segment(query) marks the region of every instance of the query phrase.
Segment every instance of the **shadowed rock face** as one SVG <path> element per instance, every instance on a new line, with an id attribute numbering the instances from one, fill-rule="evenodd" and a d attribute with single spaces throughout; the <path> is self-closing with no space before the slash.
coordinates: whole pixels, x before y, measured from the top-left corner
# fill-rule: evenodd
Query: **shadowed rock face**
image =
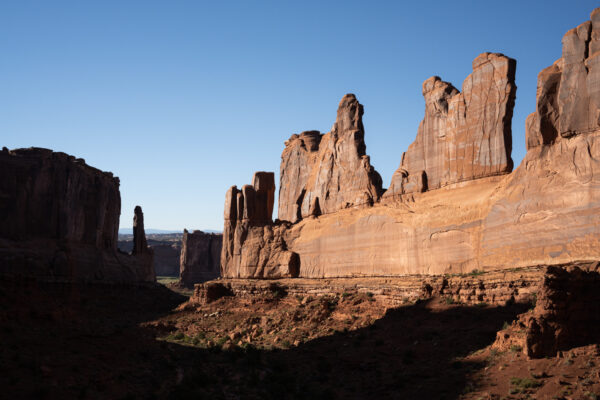
<path id="1" fill-rule="evenodd" d="M 225 204 L 223 240 L 223 245 L 221 257 L 221 276 L 226 277 L 256 278 L 271 277 L 290 277 L 297 276 L 298 260 L 297 254 L 288 251 L 283 235 L 288 225 L 284 223 L 273 224 L 272 219 L 275 186 L 273 172 L 255 172 L 253 179 L 253 185 L 244 185 L 240 192 L 235 185 L 227 191 Z"/>
<path id="2" fill-rule="evenodd" d="M 0 154 L 0 233 L 0 237 L 13 240 L 24 240 L 43 237 L 51 239 L 71 241 L 91 245 L 101 249 L 116 249 L 116 244 L 120 211 L 119 179 L 85 164 L 85 161 L 66 154 L 40 148 L 10 150 L 4 149 Z"/>
<path id="3" fill-rule="evenodd" d="M 516 61 L 501 54 L 493 53 L 482 53 L 473 62 L 473 73 L 464 80 L 462 94 L 449 83 L 442 81 L 438 76 L 427 79 L 423 84 L 423 95 L 425 99 L 425 116 L 419 126 L 416 140 L 409 147 L 402 157 L 401 165 L 393 175 L 391 184 L 384 197 L 435 189 L 454 183 L 512 172 L 513 164 L 511 157 L 511 122 L 516 92 L 515 77 Z"/>
<path id="4" fill-rule="evenodd" d="M 136 206 L 134 210 L 133 231 L 133 247 L 132 254 L 140 254 L 149 252 L 148 244 L 147 243 L 145 234 L 143 214 L 142 210 L 140 206 Z"/>
<path id="5" fill-rule="evenodd" d="M 218 234 L 211 234 L 200 231 L 189 232 L 185 229 L 182 240 L 182 244 L 180 262 L 180 281 L 184 286 L 191 287 L 195 284 L 218 278 L 220 275 L 220 259 L 222 248 L 222 235 Z"/>
<path id="6" fill-rule="evenodd" d="M 9 150 L 5 148 L 0 153 L 0 274 L 19 275 L 79 281 L 91 281 L 130 282 L 155 280 L 151 251 L 147 251 L 141 208 L 135 212 L 141 224 L 134 233 L 137 238 L 138 251 L 134 257 L 117 252 L 117 243 L 120 209 L 119 180 L 110 173 L 100 171 L 85 164 L 84 160 L 46 149 L 36 148 Z"/>
<path id="7" fill-rule="evenodd" d="M 363 107 L 353 94 L 347 94 L 341 100 L 338 108 L 336 121 L 330 133 L 322 135 L 317 131 L 309 131 L 293 136 L 287 142 L 281 157 L 280 182 L 278 216 L 280 220 L 295 222 L 302 218 L 319 213 L 331 213 L 343 208 L 359 205 L 371 205 L 378 200 L 382 192 L 381 177 L 370 164 L 370 160 L 366 153 L 366 146 L 364 140 L 364 129 L 362 121 Z M 315 204 L 319 206 L 317 211 Z"/>
<path id="8" fill-rule="evenodd" d="M 526 134 L 528 150 L 544 144 L 551 144 L 564 138 L 568 138 L 578 134 L 592 132 L 600 127 L 600 9 L 596 9 L 591 14 L 591 21 L 587 21 L 575 28 L 568 31 L 562 39 L 562 57 L 551 66 L 543 70 L 538 76 L 537 99 L 537 110 L 527 118 Z"/>

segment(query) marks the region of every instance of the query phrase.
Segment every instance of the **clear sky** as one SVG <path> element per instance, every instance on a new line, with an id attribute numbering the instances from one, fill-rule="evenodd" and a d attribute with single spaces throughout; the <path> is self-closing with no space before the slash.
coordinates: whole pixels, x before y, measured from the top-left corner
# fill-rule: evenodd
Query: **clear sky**
<path id="1" fill-rule="evenodd" d="M 282 144 L 292 134 L 307 130 L 329 131 L 335 119 L 338 102 L 345 93 L 355 93 L 364 106 L 367 152 L 387 187 L 403 152 L 414 139 L 425 109 L 420 86 L 429 77 L 437 74 L 460 89 L 475 57 L 484 51 L 501 52 L 517 60 L 517 97 L 513 121 L 513 157 L 517 166 L 524 155 L 524 120 L 534 110 L 537 73 L 561 56 L 561 38 L 566 31 L 587 20 L 598 1 L 541 1 L 313 1 L 47 1 L 7 0 L 0 2 L 0 146 L 11 148 L 38 146 L 82 157 L 91 165 L 120 176 L 122 203 L 121 227 L 131 227 L 135 204 L 144 208 L 146 228 L 162 229 L 222 229 L 223 200 L 228 186 L 250 183 L 254 170 L 275 171 L 277 183 Z"/>

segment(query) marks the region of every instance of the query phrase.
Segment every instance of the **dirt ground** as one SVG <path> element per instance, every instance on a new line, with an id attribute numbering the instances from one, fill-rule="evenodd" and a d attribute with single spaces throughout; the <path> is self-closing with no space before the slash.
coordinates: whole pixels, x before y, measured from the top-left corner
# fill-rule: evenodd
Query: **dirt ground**
<path id="1" fill-rule="evenodd" d="M 0 281 L 0 341 L 0 384 L 3 398 L 62 398 L 100 399 L 107 398 L 315 399 L 343 398 L 412 399 L 595 399 L 600 393 L 600 352 L 597 345 L 576 348 L 552 358 L 529 360 L 517 348 L 501 353 L 490 349 L 497 331 L 530 308 L 530 304 L 493 307 L 485 304 L 466 306 L 443 299 L 432 299 L 389 309 L 367 293 L 344 293 L 335 297 L 313 297 L 291 296 L 278 292 L 246 299 L 225 297 L 207 305 L 187 304 L 184 297 L 160 285 L 152 287 L 115 287 L 81 286 Z"/>

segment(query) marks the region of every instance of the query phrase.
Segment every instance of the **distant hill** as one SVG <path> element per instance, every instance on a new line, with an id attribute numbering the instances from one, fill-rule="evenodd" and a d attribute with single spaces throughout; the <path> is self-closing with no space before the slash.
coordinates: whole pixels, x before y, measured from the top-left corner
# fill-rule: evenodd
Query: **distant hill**
<path id="1" fill-rule="evenodd" d="M 183 233 L 183 229 L 179 230 L 167 230 L 147 228 L 145 230 L 146 234 L 164 234 Z M 119 235 L 129 235 L 133 233 L 133 228 L 120 228 L 118 232 Z M 222 231 L 214 230 L 202 230 L 203 232 L 208 233 L 222 233 Z M 192 231 L 195 229 L 188 229 L 188 231 Z"/>

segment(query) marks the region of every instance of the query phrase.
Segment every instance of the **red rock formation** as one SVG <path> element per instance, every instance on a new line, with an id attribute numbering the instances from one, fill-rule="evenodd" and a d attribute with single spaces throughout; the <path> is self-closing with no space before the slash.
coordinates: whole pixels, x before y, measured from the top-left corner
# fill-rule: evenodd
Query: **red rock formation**
<path id="1" fill-rule="evenodd" d="M 600 324 L 600 263 L 596 263 L 582 269 L 578 266 L 560 267 L 549 267 L 544 278 L 543 284 L 537 296 L 535 308 L 523 314 L 508 328 L 498 332 L 494 347 L 504 351 L 511 346 L 516 346 L 522 348 L 523 352 L 530 357 L 535 358 L 554 356 L 561 350 L 568 350 L 574 347 L 600 342 L 600 332 L 597 328 Z"/>
<path id="2" fill-rule="evenodd" d="M 119 180 L 110 173 L 100 171 L 85 164 L 84 160 L 46 149 L 36 148 L 11 150 L 4 148 L 0 155 L 0 273 L 5 274 L 83 281 L 97 280 L 126 282 L 155 280 L 151 254 L 140 254 L 129 256 L 117 252 L 117 235 L 119 223 L 120 205 Z M 144 243 L 143 228 L 138 233 L 139 240 Z"/>
<path id="3" fill-rule="evenodd" d="M 280 219 L 296 223 L 273 225 L 273 237 L 280 238 L 281 248 L 297 254 L 298 276 L 306 278 L 462 273 L 477 269 L 487 271 L 536 265 L 553 265 L 600 258 L 600 126 L 594 124 L 600 114 L 595 97 L 595 63 L 600 35 L 594 28 L 600 15 L 600 8 L 592 13 L 592 24 L 586 23 L 565 35 L 563 58 L 540 74 L 536 112 L 528 120 L 528 151 L 521 165 L 512 174 L 510 122 L 516 89 L 514 83 L 515 61 L 501 55 L 485 53 L 475 59 L 472 73 L 463 85 L 463 93 L 435 77 L 425 81 L 426 114 L 415 141 L 409 148 L 384 197 L 393 201 L 376 202 L 372 207 L 345 207 L 343 199 L 354 197 L 360 188 L 369 187 L 366 170 L 356 165 L 349 173 L 345 168 L 336 169 L 351 151 L 340 151 L 347 143 L 361 155 L 362 128 L 354 130 L 346 127 L 361 127 L 359 105 L 353 106 L 355 98 L 346 96 L 342 102 L 336 125 L 329 135 L 306 132 L 289 140 L 283 153 L 279 210 Z M 231 229 L 225 239 L 224 254 L 228 257 L 268 258 L 262 228 L 249 238 L 246 227 L 238 233 Z M 245 195 L 229 192 L 228 209 L 243 212 Z M 232 273 L 225 276 L 281 277 L 263 269 L 260 274 Z M 355 132 L 341 145 L 337 131 Z M 349 187 L 342 182 L 364 182 Z M 322 196 L 324 188 L 330 188 L 329 195 Z M 254 265 L 258 263 L 242 262 L 234 265 Z"/>
<path id="4" fill-rule="evenodd" d="M 222 276 L 227 277 L 257 278 L 266 277 L 285 277 L 296 276 L 298 272 L 298 259 L 297 254 L 288 251 L 283 235 L 287 227 L 285 223 L 273 224 L 272 219 L 275 186 L 273 173 L 265 172 L 256 172 L 253 178 L 253 185 L 243 185 L 241 193 L 235 185 L 229 189 L 226 195 L 224 219 L 223 246 L 221 258 L 221 266 Z"/>
<path id="5" fill-rule="evenodd" d="M 317 213 L 331 213 L 343 208 L 358 205 L 371 205 L 378 200 L 382 192 L 381 177 L 370 164 L 370 160 L 366 153 L 366 146 L 364 140 L 364 129 L 362 121 L 363 107 L 353 94 L 347 94 L 342 99 L 338 108 L 336 121 L 330 133 L 322 135 L 317 131 L 309 131 L 293 136 L 285 143 L 280 170 L 280 183 L 278 219 L 293 222 L 305 217 Z M 319 204 L 318 212 L 311 205 Z"/>
<path id="6" fill-rule="evenodd" d="M 425 116 L 419 127 L 416 140 L 409 147 L 402 157 L 401 165 L 394 174 L 389 188 L 384 197 L 435 189 L 454 183 L 512 172 L 513 164 L 511 157 L 511 122 L 516 90 L 515 79 L 516 61 L 501 54 L 493 53 L 482 53 L 473 62 L 473 73 L 464 80 L 462 94 L 449 83 L 443 81 L 438 77 L 429 78 L 423 84 L 423 95 L 425 99 Z"/>
<path id="7" fill-rule="evenodd" d="M 591 21 L 587 21 L 575 28 L 568 31 L 563 37 L 562 57 L 551 66 L 543 70 L 538 76 L 537 101 L 537 110 L 528 117 L 526 134 L 527 138 L 527 148 L 531 149 L 544 144 L 551 144 L 564 138 L 597 130 L 600 126 L 600 7 L 591 12 Z"/>
<path id="8" fill-rule="evenodd" d="M 184 229 L 180 260 L 180 282 L 187 287 L 191 287 L 195 284 L 218 278 L 220 275 L 220 259 L 222 248 L 222 235 L 206 233 L 197 230 L 191 233 Z"/>

